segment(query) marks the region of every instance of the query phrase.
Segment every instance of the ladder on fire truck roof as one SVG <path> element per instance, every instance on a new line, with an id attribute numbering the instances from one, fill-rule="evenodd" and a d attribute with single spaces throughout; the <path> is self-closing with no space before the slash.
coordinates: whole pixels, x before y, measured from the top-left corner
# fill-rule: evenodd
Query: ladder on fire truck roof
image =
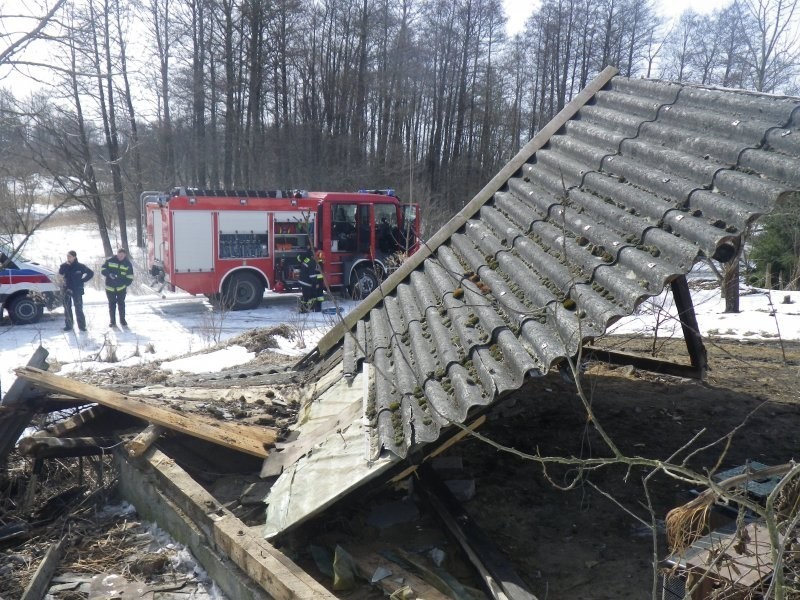
<path id="1" fill-rule="evenodd" d="M 183 196 L 238 197 L 261 198 L 304 198 L 309 196 L 307 190 L 237 190 L 209 189 L 185 187 L 175 187 L 170 194 L 172 196 Z M 359 189 L 358 193 L 363 194 L 367 193 L 392 197 L 398 196 L 393 188 L 383 188 L 381 189 Z"/>
<path id="2" fill-rule="evenodd" d="M 173 189 L 170 195 L 173 197 L 178 196 L 186 196 L 195 197 L 199 196 L 222 197 L 270 198 L 303 198 L 308 197 L 308 192 L 304 190 L 234 190 L 212 189 L 178 187 Z"/>

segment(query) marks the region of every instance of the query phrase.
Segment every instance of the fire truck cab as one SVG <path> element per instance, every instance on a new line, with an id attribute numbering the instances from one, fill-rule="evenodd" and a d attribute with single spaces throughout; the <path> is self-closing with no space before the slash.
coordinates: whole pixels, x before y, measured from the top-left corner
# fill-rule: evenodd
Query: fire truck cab
<path id="1" fill-rule="evenodd" d="M 146 219 L 149 272 L 162 284 L 223 301 L 232 310 L 255 308 L 260 302 L 266 289 L 281 292 L 299 291 L 300 260 L 313 255 L 321 266 L 327 287 L 346 290 L 357 298 L 364 298 L 377 287 L 380 280 L 399 265 L 400 261 L 418 249 L 419 230 L 418 205 L 401 203 L 391 190 L 374 190 L 352 193 L 288 191 L 226 191 L 179 188 L 168 194 L 146 192 L 141 196 Z"/>

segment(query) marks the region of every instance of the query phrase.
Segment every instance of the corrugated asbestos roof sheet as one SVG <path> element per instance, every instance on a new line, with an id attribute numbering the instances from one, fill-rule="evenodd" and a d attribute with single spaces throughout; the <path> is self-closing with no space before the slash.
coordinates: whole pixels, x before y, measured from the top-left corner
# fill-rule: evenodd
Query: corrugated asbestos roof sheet
<path id="1" fill-rule="evenodd" d="M 520 387 L 526 377 L 543 375 L 555 362 L 576 354 L 581 345 L 602 334 L 615 321 L 634 312 L 643 299 L 659 294 L 673 279 L 688 272 L 699 256 L 730 260 L 742 231 L 758 216 L 770 211 L 780 196 L 800 189 L 800 99 L 614 77 L 601 90 L 582 98 L 578 112 L 515 166 L 478 203 L 470 202 L 470 213 L 433 238 L 442 242 L 426 251 L 424 261 L 394 286 L 391 278 L 369 312 L 338 343 L 343 343 L 344 372 L 356 373 L 362 360 L 370 361 L 376 371 L 366 410 L 380 446 L 403 458 L 413 446 L 437 440 L 442 426 L 464 421 L 470 408 L 490 403 L 503 393 Z"/>

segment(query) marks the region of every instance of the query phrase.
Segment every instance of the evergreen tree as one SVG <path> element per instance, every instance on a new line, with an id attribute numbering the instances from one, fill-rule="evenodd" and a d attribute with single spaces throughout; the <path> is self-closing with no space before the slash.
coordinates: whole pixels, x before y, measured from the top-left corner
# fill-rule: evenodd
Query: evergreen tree
<path id="1" fill-rule="evenodd" d="M 754 239 L 751 257 L 756 264 L 759 275 L 757 280 L 764 283 L 766 287 L 783 287 L 783 289 L 800 289 L 800 199 L 793 197 L 786 201 L 774 212 L 763 219 L 763 228 Z M 768 272 L 770 281 L 766 281 Z"/>

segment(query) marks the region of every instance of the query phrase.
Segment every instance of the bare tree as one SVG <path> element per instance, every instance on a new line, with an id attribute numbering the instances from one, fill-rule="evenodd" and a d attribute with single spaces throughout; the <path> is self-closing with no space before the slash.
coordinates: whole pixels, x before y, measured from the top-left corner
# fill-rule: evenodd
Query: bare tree
<path id="1" fill-rule="evenodd" d="M 42 189 L 37 173 L 36 161 L 31 153 L 25 151 L 30 142 L 30 136 L 24 133 L 30 123 L 30 117 L 20 107 L 9 91 L 3 91 L 0 95 L 0 135 L 2 139 L 2 166 L 0 170 L 0 242 L 4 247 L 6 257 L 3 262 L 12 259 L 27 240 L 64 202 L 63 197 L 52 198 L 53 189 Z M 32 60 L 29 51 L 32 45 L 50 37 L 48 30 L 67 0 L 56 0 L 52 2 L 29 2 L 17 14 L 4 11 L 3 18 L 22 25 L 13 29 L 4 28 L 0 35 L 0 69 L 4 76 L 25 67 L 39 65 L 42 61 Z M 48 206 L 43 213 L 41 204 Z"/>
<path id="2" fill-rule="evenodd" d="M 223 18 L 223 54 L 225 85 L 224 91 L 225 101 L 225 125 L 224 152 L 222 172 L 222 181 L 224 186 L 229 189 L 233 187 L 235 179 L 234 175 L 236 146 L 239 142 L 237 115 L 235 111 L 237 92 L 237 86 L 236 57 L 234 53 L 236 44 L 235 35 L 236 31 L 235 26 L 235 3 L 231 0 L 222 0 Z"/>
<path id="3" fill-rule="evenodd" d="M 73 10 L 64 18 L 67 32 L 64 42 L 66 53 L 57 72 L 62 76 L 61 87 L 54 88 L 63 92 L 62 103 L 56 103 L 44 100 L 30 112 L 34 116 L 35 134 L 30 143 L 31 151 L 41 171 L 52 177 L 65 199 L 73 199 L 93 212 L 106 255 L 112 254 L 103 190 L 105 186 L 95 166 L 98 161 L 99 149 L 91 141 L 97 137 L 97 133 L 85 115 L 85 102 L 92 98 L 83 82 L 87 77 L 84 67 L 87 56 L 94 56 L 93 48 L 84 45 L 91 37 L 88 30 L 91 22 L 83 18 Z"/>
<path id="4" fill-rule="evenodd" d="M 39 61 L 32 61 L 29 57 L 25 56 L 25 52 L 33 43 L 46 37 L 46 29 L 54 20 L 65 4 L 67 0 L 56 0 L 52 2 L 47 1 L 41 2 L 27 2 L 24 6 L 24 10 L 17 14 L 9 13 L 4 10 L 3 19 L 20 21 L 28 25 L 11 32 L 4 29 L 0 34 L 0 65 L 5 67 L 21 65 L 43 64 Z"/>
<path id="5" fill-rule="evenodd" d="M 133 102 L 133 94 L 130 82 L 125 38 L 122 22 L 122 8 L 118 2 L 116 6 L 116 29 L 119 41 L 121 74 L 123 81 L 123 97 L 125 101 L 130 130 L 130 148 L 133 159 L 133 168 L 132 183 L 134 190 L 134 198 L 137 202 L 143 191 L 143 172 L 137 120 Z M 139 248 L 144 247 L 144 237 L 141 211 L 137 205 L 136 216 L 136 243 Z"/>
<path id="6" fill-rule="evenodd" d="M 691 68 L 694 55 L 697 50 L 697 39 L 700 33 L 702 18 L 692 10 L 687 10 L 681 14 L 677 23 L 668 34 L 665 43 L 666 48 L 664 62 L 661 72 L 662 77 L 678 81 L 691 80 L 692 76 Z"/>
<path id="7" fill-rule="evenodd" d="M 783 87 L 786 81 L 794 77 L 800 57 L 796 18 L 798 0 L 737 0 L 736 5 L 746 25 L 747 37 L 747 55 L 753 89 L 758 91 L 773 92 Z"/>
<path id="8" fill-rule="evenodd" d="M 174 2 L 170 0 L 150 0 L 149 10 L 151 19 L 150 27 L 156 46 L 156 55 L 158 66 L 158 93 L 160 100 L 159 128 L 161 135 L 161 150 L 163 169 L 160 179 L 170 182 L 174 182 L 176 178 L 174 142 L 174 136 L 171 109 L 170 82 L 169 72 L 173 38 L 175 33 L 172 10 Z"/>
<path id="9" fill-rule="evenodd" d="M 113 193 L 119 226 L 121 245 L 127 248 L 128 244 L 127 231 L 127 222 L 121 171 L 121 159 L 117 126 L 115 88 L 113 79 L 114 67 L 112 60 L 111 16 L 112 10 L 110 0 L 103 0 L 98 11 L 93 0 L 89 0 L 89 16 L 95 25 L 91 30 L 91 53 L 96 80 L 97 92 L 103 129 L 105 137 L 108 162 L 108 166 L 112 176 Z M 100 27 L 95 26 L 99 21 Z"/>

